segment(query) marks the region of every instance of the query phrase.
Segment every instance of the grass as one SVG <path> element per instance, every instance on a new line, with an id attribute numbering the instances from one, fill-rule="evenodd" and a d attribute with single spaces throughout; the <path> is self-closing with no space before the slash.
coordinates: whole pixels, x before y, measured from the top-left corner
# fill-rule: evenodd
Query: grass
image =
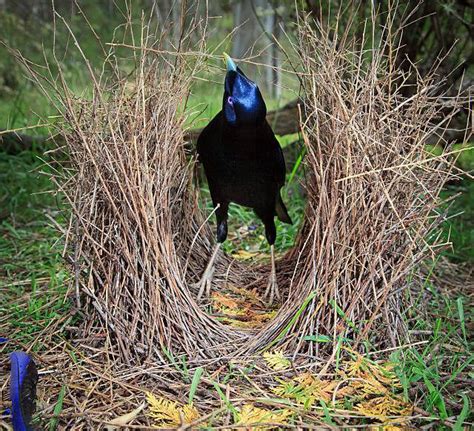
<path id="1" fill-rule="evenodd" d="M 449 296 L 441 293 L 428 281 L 425 287 L 429 300 L 417 301 L 406 318 L 411 322 L 410 337 L 414 345 L 406 349 L 398 350 L 390 355 L 390 359 L 397 364 L 396 371 L 402 383 L 405 397 L 411 399 L 416 399 L 419 408 L 444 420 L 455 417 L 465 409 L 467 399 L 472 397 L 472 390 L 469 386 L 474 374 L 474 361 L 473 340 L 467 336 L 464 329 L 466 321 L 472 321 L 473 315 L 472 307 L 468 307 L 469 302 L 468 291 Z M 419 311 L 420 307 L 428 311 L 423 318 Z"/>
<path id="2" fill-rule="evenodd" d="M 52 322 L 67 313 L 69 308 L 69 301 L 66 297 L 68 286 L 68 274 L 64 267 L 61 255 L 61 247 L 57 230 L 51 226 L 48 215 L 56 219 L 58 223 L 64 223 L 55 197 L 47 192 L 52 187 L 47 177 L 38 171 L 46 169 L 36 153 L 24 152 L 16 156 L 11 156 L 0 152 L 0 182 L 3 186 L 0 198 L 1 207 L 0 220 L 0 290 L 2 298 L 0 309 L 0 314 L 8 319 L 13 332 L 1 335 L 27 344 L 34 340 L 36 335 Z M 38 341 L 33 349 L 41 349 Z"/>
<path id="3" fill-rule="evenodd" d="M 465 261 L 474 262 L 474 181 L 466 179 L 458 183 L 447 186 L 442 197 L 446 199 L 453 196 L 457 196 L 451 206 L 449 211 L 451 216 L 444 224 L 444 229 L 443 233 L 444 237 L 452 243 L 452 247 L 445 252 L 450 259 L 457 262 L 463 262 Z"/>
<path id="4" fill-rule="evenodd" d="M 454 199 L 449 205 L 448 219 L 444 223 L 443 236 L 447 242 L 451 242 L 453 246 L 444 253 L 452 260 L 458 262 L 474 262 L 474 181 L 466 177 L 458 182 L 448 184 L 443 192 L 441 197 L 445 200 Z M 472 174 L 474 171 L 474 142 L 466 142 L 468 143 L 454 145 L 452 151 L 460 151 L 457 155 L 456 164 L 459 168 Z M 427 149 L 435 155 L 441 154 L 442 148 L 430 146 Z"/>

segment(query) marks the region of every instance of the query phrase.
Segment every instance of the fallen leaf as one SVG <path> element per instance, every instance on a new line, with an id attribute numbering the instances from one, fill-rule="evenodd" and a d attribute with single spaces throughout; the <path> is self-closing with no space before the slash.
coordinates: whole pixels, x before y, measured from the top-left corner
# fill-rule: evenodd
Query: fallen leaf
<path id="1" fill-rule="evenodd" d="M 156 427 L 177 427 L 181 425 L 186 425 L 191 423 L 198 419 L 200 415 L 197 409 L 192 405 L 183 405 L 175 401 L 168 400 L 164 398 L 157 398 L 151 393 L 147 392 L 146 397 L 150 411 L 149 416 L 155 420 Z"/>
<path id="2" fill-rule="evenodd" d="M 283 425 L 288 425 L 287 420 L 294 415 L 294 412 L 288 409 L 274 410 L 259 408 L 251 404 L 245 404 L 240 411 L 237 417 L 238 420 L 236 424 L 237 425 L 243 426 L 254 431 L 260 431 L 273 429 L 278 427 L 279 428 Z M 267 426 L 255 426 L 259 424 L 272 424 Z"/>
<path id="3" fill-rule="evenodd" d="M 232 254 L 232 257 L 239 260 L 248 260 L 253 258 L 260 254 L 259 252 L 249 252 L 245 250 L 238 250 L 238 251 Z"/>
<path id="4" fill-rule="evenodd" d="M 286 358 L 281 350 L 271 352 L 263 352 L 263 356 L 268 366 L 273 369 L 277 371 L 284 370 L 290 368 L 291 364 L 290 360 Z"/>
<path id="5" fill-rule="evenodd" d="M 119 428 L 127 425 L 135 419 L 139 415 L 146 405 L 144 401 L 140 406 L 128 413 L 117 417 L 109 421 L 109 425 L 106 425 L 105 428 L 108 431 L 113 431 L 119 429 Z M 116 424 L 118 426 L 112 426 Z"/>
<path id="6" fill-rule="evenodd" d="M 232 298 L 218 292 L 215 292 L 212 296 L 214 303 L 213 305 L 218 307 L 218 308 L 223 306 L 224 307 L 231 309 L 235 309 L 239 308 L 237 301 Z"/>

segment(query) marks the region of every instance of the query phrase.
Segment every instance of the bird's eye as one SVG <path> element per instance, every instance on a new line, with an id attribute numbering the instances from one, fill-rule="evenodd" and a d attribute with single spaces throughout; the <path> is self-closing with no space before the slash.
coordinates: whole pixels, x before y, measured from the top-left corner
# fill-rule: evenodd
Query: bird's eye
<path id="1" fill-rule="evenodd" d="M 227 102 L 231 105 L 233 105 L 234 102 L 232 97 L 230 95 L 227 100 Z"/>

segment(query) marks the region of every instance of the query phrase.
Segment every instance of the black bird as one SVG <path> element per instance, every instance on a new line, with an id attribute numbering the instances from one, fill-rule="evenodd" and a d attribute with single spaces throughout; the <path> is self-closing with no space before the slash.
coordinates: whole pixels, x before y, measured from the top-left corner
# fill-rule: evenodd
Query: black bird
<path id="1" fill-rule="evenodd" d="M 228 207 L 231 202 L 252 208 L 264 224 L 266 238 L 271 247 L 271 257 L 272 265 L 270 278 L 265 294 L 271 304 L 275 296 L 280 297 L 276 280 L 274 252 L 274 243 L 276 238 L 275 215 L 283 222 L 291 224 L 291 219 L 281 198 L 280 191 L 285 182 L 285 163 L 282 150 L 270 126 L 266 120 L 266 106 L 258 86 L 246 76 L 228 55 L 224 54 L 227 65 L 222 109 L 202 131 L 197 142 L 197 150 L 199 159 L 203 164 L 216 214 L 217 222 L 217 244 L 201 280 L 198 299 L 205 293 L 209 295 L 215 259 L 221 243 L 226 240 L 227 232 Z"/>

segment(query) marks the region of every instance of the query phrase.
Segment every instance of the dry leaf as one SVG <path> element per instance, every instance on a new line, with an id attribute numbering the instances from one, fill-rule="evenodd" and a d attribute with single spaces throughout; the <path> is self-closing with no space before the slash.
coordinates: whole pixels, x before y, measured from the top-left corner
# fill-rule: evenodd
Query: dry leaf
<path id="1" fill-rule="evenodd" d="M 239 250 L 231 255 L 233 257 L 238 260 L 247 260 L 251 259 L 260 254 L 259 252 L 249 252 L 245 250 Z"/>
<path id="2" fill-rule="evenodd" d="M 386 421 L 388 417 L 399 416 L 411 416 L 413 412 L 413 407 L 404 401 L 396 397 L 387 395 L 374 398 L 361 402 L 355 406 L 355 410 L 364 415 L 370 417 L 374 417 L 382 421 Z"/>
<path id="3" fill-rule="evenodd" d="M 249 290 L 247 289 L 231 285 L 230 284 L 229 288 L 231 291 L 241 296 L 242 297 L 252 300 L 253 303 L 258 304 L 261 302 L 256 290 L 256 289 Z"/>
<path id="4" fill-rule="evenodd" d="M 162 398 L 157 398 L 151 393 L 147 392 L 146 396 L 150 411 L 149 416 L 154 419 L 157 426 L 162 427 L 164 426 L 169 427 L 177 427 L 184 424 L 190 424 L 199 418 L 199 412 L 193 405 L 182 405 L 176 401 L 172 401 Z"/>
<path id="5" fill-rule="evenodd" d="M 277 371 L 283 370 L 287 369 L 291 367 L 291 361 L 285 357 L 283 352 L 280 350 L 272 352 L 263 352 L 263 356 L 268 366 L 273 369 Z"/>
<path id="6" fill-rule="evenodd" d="M 128 413 L 117 417 L 107 422 L 111 425 L 106 425 L 105 428 L 108 431 L 113 431 L 119 429 L 119 428 L 127 425 L 135 419 L 139 415 L 146 405 L 144 401 L 139 407 Z"/>
<path id="7" fill-rule="evenodd" d="M 218 292 L 214 292 L 216 293 L 213 293 L 212 298 L 214 302 L 213 306 L 217 308 L 217 309 L 221 309 L 224 307 L 228 309 L 234 310 L 239 308 L 239 306 L 238 302 L 234 299 L 223 294 Z"/>
<path id="8" fill-rule="evenodd" d="M 288 409 L 276 410 L 272 410 L 255 407 L 253 404 L 245 404 L 239 412 L 237 425 L 246 426 L 246 429 L 256 430 L 260 431 L 273 429 L 281 426 L 282 425 L 287 425 L 287 420 L 295 413 Z M 272 424 L 268 426 L 254 426 L 259 424 Z"/>

